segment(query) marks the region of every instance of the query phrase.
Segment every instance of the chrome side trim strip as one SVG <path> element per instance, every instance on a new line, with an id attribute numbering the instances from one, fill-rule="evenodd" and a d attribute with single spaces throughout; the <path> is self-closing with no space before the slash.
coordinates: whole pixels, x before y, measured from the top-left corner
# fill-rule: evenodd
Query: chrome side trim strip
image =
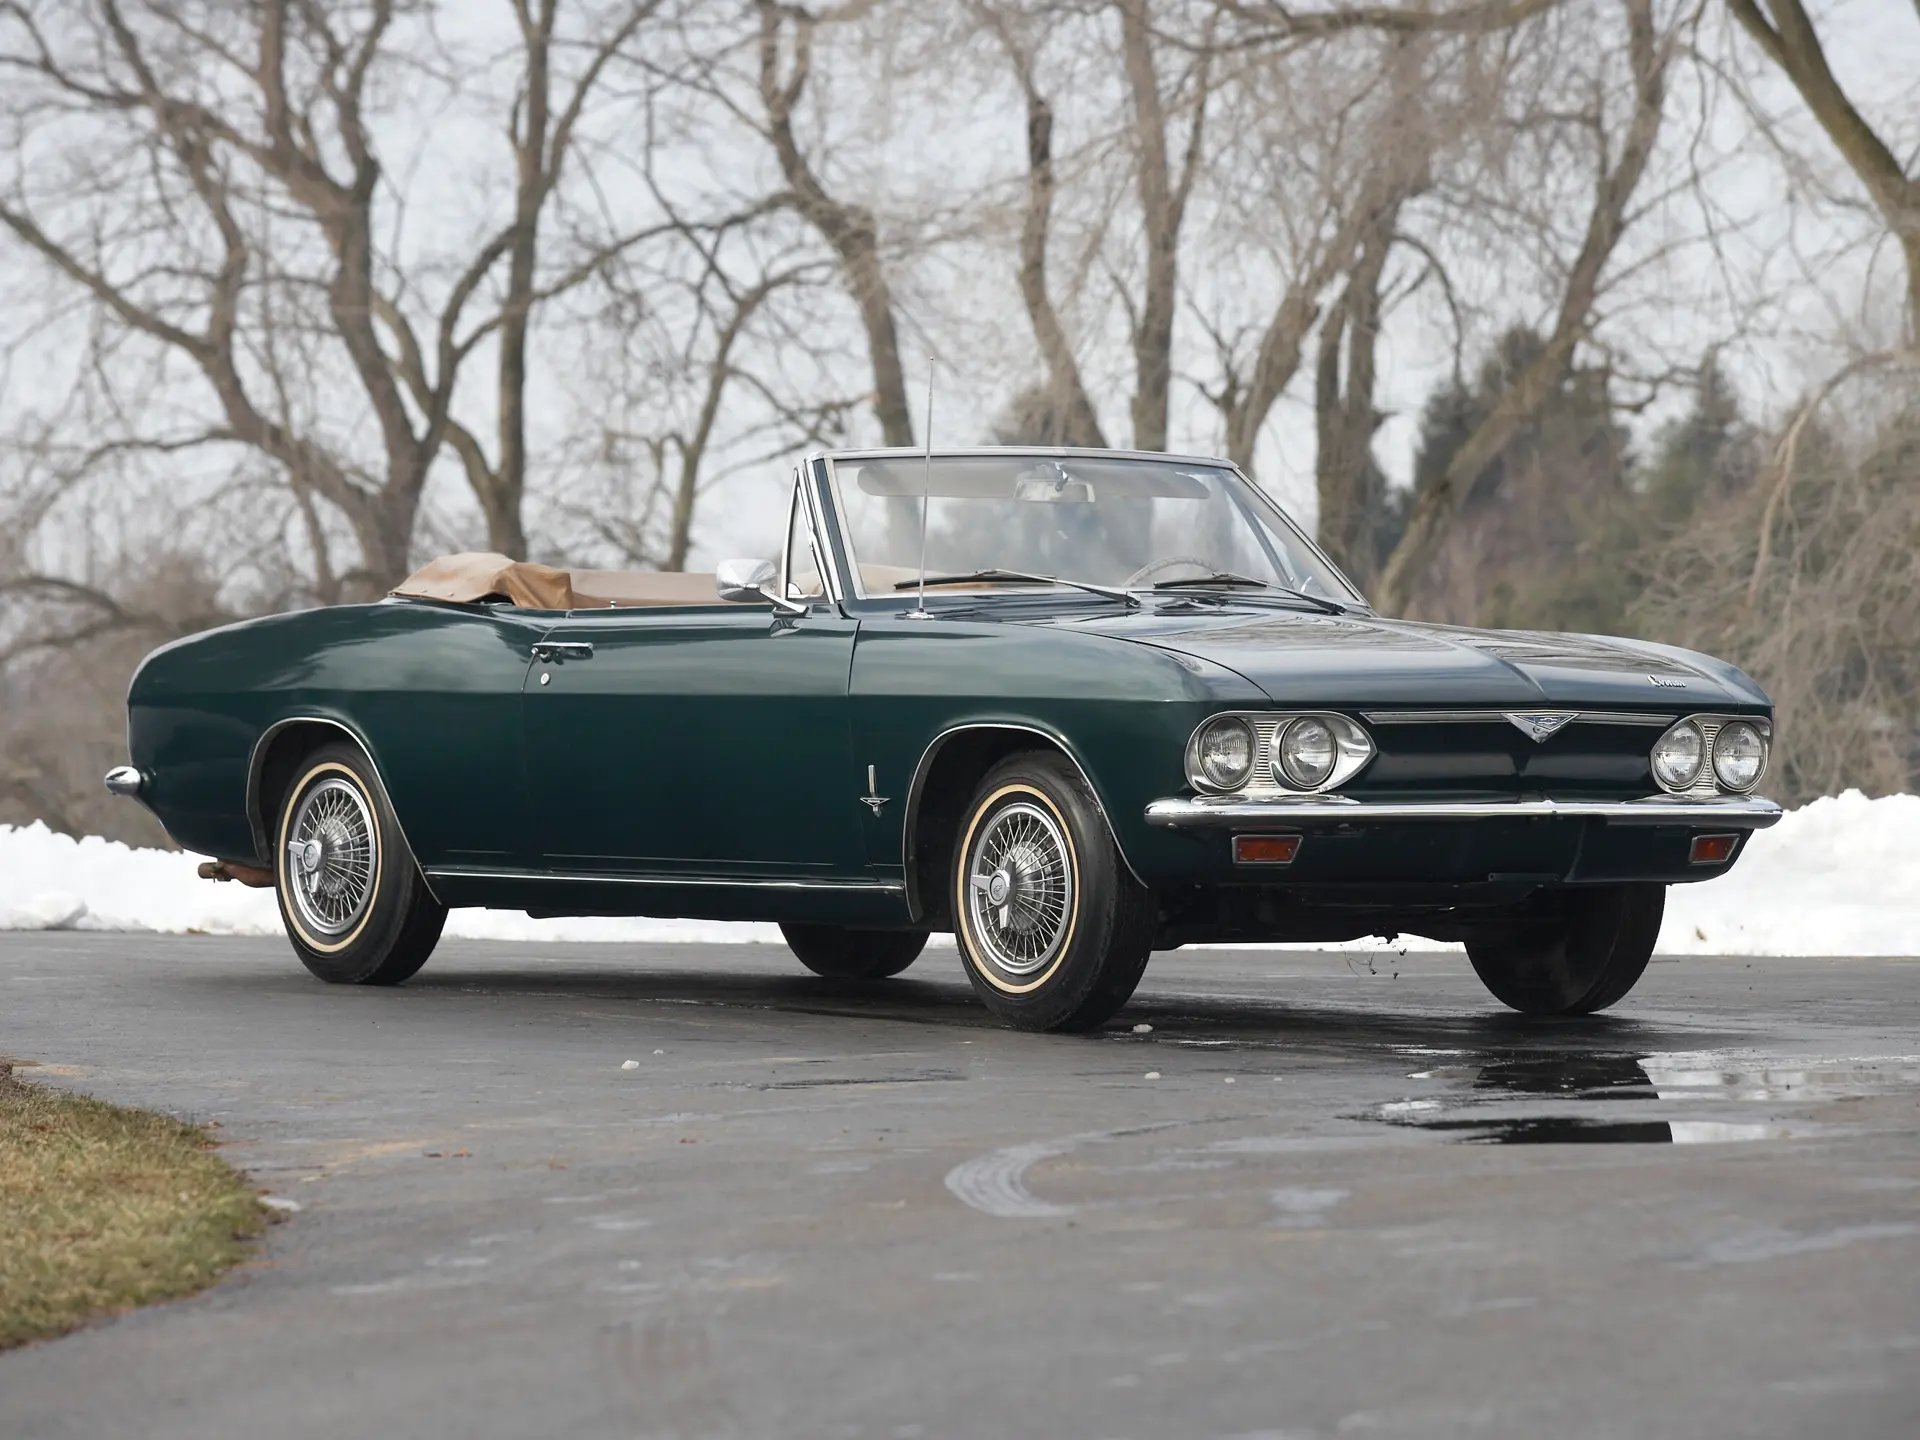
<path id="1" fill-rule="evenodd" d="M 1155 800 L 1145 808 L 1147 823 L 1173 829 L 1328 821 L 1360 823 L 1565 817 L 1598 819 L 1615 824 L 1642 825 L 1705 824 L 1737 829 L 1762 829 L 1781 819 L 1781 806 L 1770 800 L 1737 795 L 1718 799 L 1660 796 L 1624 801 L 1565 801 L 1546 799 L 1505 801 L 1375 802 L 1325 795 L 1293 800 L 1246 801 L 1225 797 L 1197 796 Z"/>
<path id="2" fill-rule="evenodd" d="M 787 891 L 822 891 L 868 893 L 902 893 L 905 885 L 896 882 L 828 879 L 823 880 L 642 875 L 575 871 L 537 871 L 458 866 L 429 868 L 425 873 L 432 878 L 635 885 L 663 888 L 726 888 Z"/>
<path id="3" fill-rule="evenodd" d="M 1364 711 L 1360 714 L 1368 723 L 1378 725 L 1415 724 L 1485 723 L 1490 724 L 1504 722 L 1507 711 L 1499 709 L 1460 709 L 1451 710 Z M 1651 714 L 1637 712 L 1579 711 L 1572 717 L 1575 722 L 1663 727 L 1671 725 L 1680 717 L 1675 713 Z"/>

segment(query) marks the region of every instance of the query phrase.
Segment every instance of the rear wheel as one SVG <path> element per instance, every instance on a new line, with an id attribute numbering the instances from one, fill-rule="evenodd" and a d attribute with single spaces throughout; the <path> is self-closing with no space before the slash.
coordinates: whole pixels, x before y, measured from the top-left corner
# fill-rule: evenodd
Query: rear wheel
<path id="1" fill-rule="evenodd" d="M 825 924 L 782 923 L 780 928 L 787 944 L 803 965 L 816 974 L 828 978 L 870 980 L 887 978 L 905 971 L 921 953 L 929 937 L 926 931 L 872 931 Z"/>
<path id="2" fill-rule="evenodd" d="M 357 748 L 340 742 L 316 749 L 302 764 L 282 803 L 275 832 L 274 872 L 281 913 L 295 951 L 312 974 L 331 983 L 395 985 L 413 976 L 425 962 L 439 939 L 447 913 L 428 890 L 372 766 Z"/>
<path id="3" fill-rule="evenodd" d="M 1008 758 L 986 775 L 965 813 L 954 853 L 950 892 L 958 947 L 975 992 L 995 1015 L 1016 1029 L 1086 1031 L 1104 1023 L 1130 999 L 1149 958 L 1156 920 L 1151 894 L 1126 868 L 1095 796 L 1076 768 L 1056 753 L 1028 752 Z"/>
<path id="4" fill-rule="evenodd" d="M 1471 963 L 1488 990 L 1506 1006 L 1530 1015 L 1580 1015 L 1602 1011 L 1621 1000 L 1639 980 L 1653 954 L 1664 912 L 1665 885 L 1633 884 L 1567 891 L 1558 918 L 1519 926 L 1465 944 Z"/>

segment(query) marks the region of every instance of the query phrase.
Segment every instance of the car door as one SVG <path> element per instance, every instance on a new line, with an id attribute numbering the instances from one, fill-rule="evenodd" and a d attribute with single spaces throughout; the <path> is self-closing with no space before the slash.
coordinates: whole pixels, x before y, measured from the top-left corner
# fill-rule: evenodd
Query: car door
<path id="1" fill-rule="evenodd" d="M 571 612 L 541 640 L 523 698 L 531 800 L 547 866 L 554 871 L 739 877 L 859 875 L 866 868 L 857 781 L 851 756 L 848 681 L 857 625 L 823 597 L 803 614 L 778 613 L 772 604 L 724 604 L 717 597 L 712 605 Z M 782 586 L 794 567 L 782 566 Z"/>

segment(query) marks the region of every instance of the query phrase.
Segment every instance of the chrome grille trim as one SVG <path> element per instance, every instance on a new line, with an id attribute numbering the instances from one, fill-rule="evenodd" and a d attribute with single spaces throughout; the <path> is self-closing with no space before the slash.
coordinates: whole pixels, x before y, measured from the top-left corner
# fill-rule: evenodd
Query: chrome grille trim
<path id="1" fill-rule="evenodd" d="M 1360 716 L 1369 723 L 1378 725 L 1479 723 L 1494 724 L 1506 723 L 1504 709 L 1460 709 L 1449 710 L 1363 711 Z M 1667 728 L 1683 717 L 1677 713 L 1659 713 L 1600 711 L 1577 711 L 1571 723 L 1630 725 Z"/>

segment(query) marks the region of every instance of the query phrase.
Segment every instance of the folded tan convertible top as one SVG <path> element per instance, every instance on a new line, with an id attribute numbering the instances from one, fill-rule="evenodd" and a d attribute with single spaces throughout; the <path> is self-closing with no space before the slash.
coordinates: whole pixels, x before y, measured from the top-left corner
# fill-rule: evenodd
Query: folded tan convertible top
<path id="1" fill-rule="evenodd" d="M 415 572 L 391 592 L 395 596 L 473 603 L 499 596 L 523 608 L 559 610 L 621 606 L 687 606 L 720 604 L 713 575 L 676 572 L 567 571 L 490 552 L 469 552 L 438 558 Z"/>

